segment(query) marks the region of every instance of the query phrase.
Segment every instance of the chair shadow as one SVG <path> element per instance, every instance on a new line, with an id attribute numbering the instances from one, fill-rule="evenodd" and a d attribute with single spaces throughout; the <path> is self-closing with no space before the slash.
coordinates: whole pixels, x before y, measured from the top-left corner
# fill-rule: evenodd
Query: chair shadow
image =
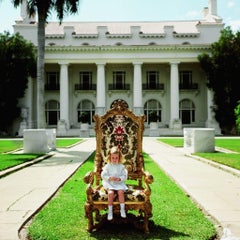
<path id="1" fill-rule="evenodd" d="M 148 234 L 144 233 L 140 230 L 135 228 L 133 224 L 112 224 L 111 222 L 107 222 L 100 226 L 102 227 L 96 231 L 91 233 L 91 236 L 95 238 L 96 239 L 106 239 L 104 240 L 117 239 L 131 240 L 135 239 L 137 240 L 146 239 L 167 240 L 181 236 L 190 237 L 189 235 L 184 233 L 172 230 L 162 226 L 156 225 L 155 225 L 153 221 L 149 220 L 149 227 L 150 233 Z"/>

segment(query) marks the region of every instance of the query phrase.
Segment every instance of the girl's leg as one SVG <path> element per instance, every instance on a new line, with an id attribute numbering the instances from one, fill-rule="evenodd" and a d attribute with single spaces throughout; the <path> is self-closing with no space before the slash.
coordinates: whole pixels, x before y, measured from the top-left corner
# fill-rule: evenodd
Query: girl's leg
<path id="1" fill-rule="evenodd" d="M 124 191 L 122 190 L 118 190 L 118 196 L 120 204 L 120 214 L 122 218 L 126 218 L 125 206 Z"/>
<path id="2" fill-rule="evenodd" d="M 124 191 L 122 190 L 118 190 L 118 195 L 119 201 L 120 203 L 124 203 L 125 202 L 124 195 Z"/>
<path id="3" fill-rule="evenodd" d="M 109 189 L 108 192 L 108 205 L 113 205 L 114 195 L 114 190 Z"/>
<path id="4" fill-rule="evenodd" d="M 108 214 L 107 218 L 108 220 L 112 220 L 113 218 L 113 203 L 114 195 L 114 191 L 109 189 L 108 192 Z"/>

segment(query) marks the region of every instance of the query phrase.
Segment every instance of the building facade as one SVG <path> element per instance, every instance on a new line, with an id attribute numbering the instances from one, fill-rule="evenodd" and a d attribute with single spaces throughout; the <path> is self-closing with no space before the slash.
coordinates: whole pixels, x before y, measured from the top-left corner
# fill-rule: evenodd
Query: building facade
<path id="1" fill-rule="evenodd" d="M 56 22 L 49 22 L 46 26 L 45 83 L 45 104 L 46 124 L 47 128 L 56 128 L 58 136 L 80 136 L 82 123 L 87 123 L 90 130 L 89 134 L 94 136 L 94 123 L 92 118 L 95 113 L 102 115 L 110 108 L 112 103 L 117 99 L 124 99 L 131 110 L 137 115 L 146 114 L 146 122 L 145 135 L 153 136 L 182 134 L 182 127 L 215 127 L 216 133 L 220 133 L 217 123 L 211 110 L 212 104 L 212 93 L 206 88 L 206 77 L 199 64 L 198 55 L 204 52 L 209 53 L 211 44 L 219 39 L 220 33 L 224 26 L 221 18 L 217 16 L 217 0 L 209 0 L 208 7 L 203 9 L 203 16 L 201 20 L 183 21 L 135 22 L 64 22 L 60 25 Z M 36 128 L 36 79 L 29 79 L 28 88 L 24 98 L 19 102 L 23 112 L 21 121 L 15 124 L 21 136 L 23 128 Z M 21 10 L 21 18 L 14 26 L 14 33 L 18 32 L 37 46 L 37 24 L 35 20 L 27 17 L 24 1 Z"/>

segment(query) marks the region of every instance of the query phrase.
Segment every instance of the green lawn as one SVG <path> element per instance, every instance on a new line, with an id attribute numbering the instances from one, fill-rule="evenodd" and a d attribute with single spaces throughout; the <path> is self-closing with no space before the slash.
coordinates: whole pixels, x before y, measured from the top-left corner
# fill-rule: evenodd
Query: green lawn
<path id="1" fill-rule="evenodd" d="M 0 139 L 0 154 L 3 153 L 13 151 L 17 149 L 19 149 L 23 147 L 23 140 L 6 140 Z"/>
<path id="2" fill-rule="evenodd" d="M 224 153 L 220 152 L 208 153 L 196 153 L 192 155 L 194 155 L 202 157 L 221 164 L 240 170 L 240 139 L 234 138 L 215 138 L 215 146 L 218 147 L 224 148 L 238 153 Z M 183 142 L 183 138 L 159 138 L 158 140 L 175 147 L 183 147 L 184 143 Z"/>
<path id="3" fill-rule="evenodd" d="M 83 139 L 74 138 L 70 139 L 69 137 L 69 139 L 65 139 L 61 138 L 62 139 L 56 139 L 56 148 L 62 148 L 69 147 L 73 145 L 81 142 L 82 140 Z"/>
<path id="4" fill-rule="evenodd" d="M 219 147 L 229 149 L 227 150 L 235 151 L 240 153 L 240 139 L 230 139 L 216 138 L 215 141 L 215 145 Z"/>
<path id="5" fill-rule="evenodd" d="M 93 170 L 93 157 L 90 158 L 73 176 L 62 188 L 58 193 L 36 216 L 28 229 L 31 240 L 64 240 L 107 239 L 111 240 L 122 239 L 127 240 L 140 239 L 160 239 L 171 240 L 176 239 L 203 240 L 214 239 L 216 231 L 212 222 L 210 222 L 191 200 L 178 186 L 163 173 L 156 163 L 154 163 L 145 153 L 145 164 L 146 170 L 152 173 L 154 177 L 154 183 L 151 185 L 152 189 L 151 201 L 153 205 L 153 216 L 150 222 L 150 235 L 144 234 L 130 225 L 126 226 L 113 225 L 109 224 L 105 226 L 100 230 L 91 234 L 86 231 L 87 225 L 87 220 L 84 216 L 84 204 L 86 197 L 85 189 L 86 185 L 83 181 L 83 177 L 88 171 Z"/>
<path id="6" fill-rule="evenodd" d="M 0 143 L 0 171 L 7 169 L 25 162 L 30 161 L 42 155 L 43 154 L 18 154 L 8 153 L 8 152 L 16 150 L 23 148 L 23 140 L 2 140 L 1 138 Z M 57 148 L 64 147 L 68 147 L 81 141 L 81 139 L 57 139 L 56 142 L 56 146 Z"/>
<path id="7" fill-rule="evenodd" d="M 30 161 L 42 155 L 38 154 L 0 154 L 0 171 L 10 168 L 28 161 Z"/>

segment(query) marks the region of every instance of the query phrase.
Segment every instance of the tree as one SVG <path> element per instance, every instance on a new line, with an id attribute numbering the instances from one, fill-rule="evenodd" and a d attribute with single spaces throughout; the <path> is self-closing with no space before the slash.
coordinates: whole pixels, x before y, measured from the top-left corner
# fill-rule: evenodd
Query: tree
<path id="1" fill-rule="evenodd" d="M 0 86 L 0 130 L 6 132 L 8 128 L 11 124 L 15 118 L 19 116 L 20 110 L 18 106 L 18 99 L 24 96 L 25 89 L 27 88 L 28 76 L 36 77 L 36 50 L 32 43 L 28 42 L 24 39 L 19 34 L 11 35 L 7 32 L 3 33 L 5 34 L 0 34 L 0 77 L 1 75 Z"/>
<path id="2" fill-rule="evenodd" d="M 200 64 L 202 68 L 205 72 L 207 77 L 207 85 L 209 89 L 213 90 L 214 94 L 214 100 L 215 106 L 213 109 L 215 113 L 216 119 L 219 123 L 223 133 L 235 133 L 235 121 L 234 110 L 240 97 L 240 78 L 239 80 L 240 72 L 240 31 L 234 34 L 230 28 L 231 27 L 227 27 L 222 31 L 218 42 L 213 43 L 211 46 L 211 55 L 204 53 L 198 57 Z"/>
<path id="3" fill-rule="evenodd" d="M 240 133 L 240 101 L 239 99 L 238 104 L 234 110 L 235 115 L 236 119 L 236 122 L 238 133 Z"/>
<path id="4" fill-rule="evenodd" d="M 33 16 L 33 15 L 37 14 L 38 18 L 38 43 L 37 74 L 37 128 L 45 128 L 45 121 L 44 100 L 44 72 L 45 50 L 45 25 L 47 21 L 49 15 L 52 10 L 55 10 L 58 18 L 61 24 L 65 14 L 70 13 L 70 14 L 77 13 L 78 9 L 78 5 L 80 0 L 13 0 L 14 6 L 17 7 L 24 1 L 27 1 L 27 9 L 29 16 Z"/>

